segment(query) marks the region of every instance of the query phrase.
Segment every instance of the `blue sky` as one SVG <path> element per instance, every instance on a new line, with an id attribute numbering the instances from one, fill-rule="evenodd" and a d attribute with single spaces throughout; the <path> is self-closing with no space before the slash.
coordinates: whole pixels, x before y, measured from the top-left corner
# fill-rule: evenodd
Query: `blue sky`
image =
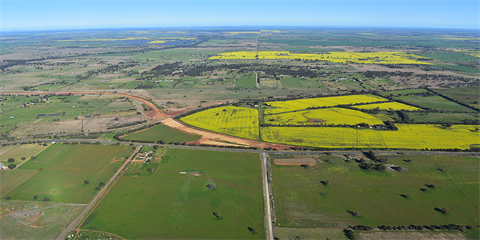
<path id="1" fill-rule="evenodd" d="M 80 1 L 76 0 L 48 1 L 0 0 L 0 29 L 5 30 L 70 29 L 80 28 L 127 27 L 167 27 L 190 26 L 265 26 L 269 25 L 278 26 L 303 26 L 404 27 L 450 28 L 480 29 L 480 1 L 476 0 L 461 1 L 421 0 L 412 1 L 408 0 L 385 0 L 353 1 L 339 0 L 335 1 L 327 0 L 303 0 L 293 1 L 271 0 L 245 0 L 241 1 L 233 0 L 190 1 L 148 0 L 131 1 L 117 0 Z"/>

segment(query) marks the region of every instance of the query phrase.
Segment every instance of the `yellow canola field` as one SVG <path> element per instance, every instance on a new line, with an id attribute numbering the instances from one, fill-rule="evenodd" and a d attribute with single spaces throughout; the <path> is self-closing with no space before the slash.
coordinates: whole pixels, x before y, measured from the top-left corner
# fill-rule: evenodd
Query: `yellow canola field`
<path id="1" fill-rule="evenodd" d="M 165 43 L 168 41 L 164 40 L 154 40 L 156 41 L 147 42 L 150 43 Z"/>
<path id="2" fill-rule="evenodd" d="M 258 110 L 249 108 L 229 106 L 215 108 L 209 109 L 181 118 L 181 121 L 193 126 L 212 131 L 249 139 L 259 139 Z"/>
<path id="3" fill-rule="evenodd" d="M 355 125 L 361 123 L 366 123 L 370 125 L 379 125 L 383 124 L 383 121 L 371 115 L 358 111 L 349 109 L 339 108 L 328 108 L 326 109 L 318 109 L 284 113 L 272 115 L 267 115 L 264 117 L 265 123 L 270 124 L 276 124 L 285 125 L 289 124 L 294 125 L 311 125 L 324 123 L 325 124 L 344 124 Z"/>
<path id="4" fill-rule="evenodd" d="M 281 59 L 291 59 L 314 60 L 342 63 L 352 63 L 375 64 L 432 64 L 419 61 L 420 59 L 428 60 L 428 58 L 412 54 L 408 54 L 404 52 L 369 52 L 365 53 L 357 52 L 331 52 L 323 54 L 299 53 L 291 53 L 288 51 L 260 51 L 256 52 L 246 51 L 239 51 L 235 52 L 220 53 L 218 56 L 213 56 L 208 59 L 268 59 L 272 60 Z"/>
<path id="5" fill-rule="evenodd" d="M 266 102 L 265 104 L 276 108 L 270 109 L 265 109 L 264 114 L 272 114 L 285 112 L 306 109 L 310 107 L 328 107 L 349 104 L 367 103 L 374 102 L 389 101 L 386 99 L 378 96 L 372 95 L 348 95 L 350 96 L 327 97 L 320 98 L 302 99 L 286 101 Z"/>
<path id="6" fill-rule="evenodd" d="M 422 109 L 397 102 L 388 102 L 384 103 L 379 103 L 373 104 L 361 105 L 353 106 L 354 108 L 361 109 L 374 109 L 378 108 L 381 110 L 408 110 L 413 111 L 418 110 L 422 110 Z"/>
<path id="7" fill-rule="evenodd" d="M 279 143 L 293 145 L 332 148 L 389 148 L 412 149 L 427 149 L 449 148 L 468 149 L 473 144 L 480 144 L 479 132 L 472 131 L 479 126 L 455 125 L 448 129 L 443 129 L 437 125 L 429 125 L 397 124 L 398 131 L 379 131 L 368 129 L 340 128 L 341 127 L 265 127 L 261 129 L 262 139 L 267 142 Z"/>

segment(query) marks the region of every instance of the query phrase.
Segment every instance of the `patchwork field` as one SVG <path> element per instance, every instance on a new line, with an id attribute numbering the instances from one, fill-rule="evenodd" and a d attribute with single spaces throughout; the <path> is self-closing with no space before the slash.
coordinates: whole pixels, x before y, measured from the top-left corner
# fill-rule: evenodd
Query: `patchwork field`
<path id="1" fill-rule="evenodd" d="M 118 162 L 110 162 L 115 159 L 119 160 L 123 157 L 128 157 L 132 150 L 131 147 L 124 146 L 96 145 L 68 145 L 54 144 L 38 155 L 36 159 L 27 162 L 14 171 L 21 170 L 33 170 L 39 172 L 22 184 L 7 194 L 13 200 L 31 200 L 36 195 L 40 199 L 47 197 L 53 202 L 78 203 L 87 203 L 97 191 L 94 187 L 98 187 L 100 182 L 107 182 L 108 180 L 120 166 Z M 88 185 L 83 182 L 86 180 L 90 182 Z"/>
<path id="2" fill-rule="evenodd" d="M 396 124 L 399 131 L 387 131 L 381 130 L 329 127 L 263 127 L 261 130 L 262 139 L 267 142 L 281 143 L 283 144 L 327 148 L 378 148 L 411 149 L 429 149 L 448 148 L 469 149 L 472 144 L 479 144 L 480 140 L 477 132 L 475 128 L 480 126 L 464 125 L 455 125 L 448 129 L 444 129 L 437 125 L 428 125 Z"/>
<path id="3" fill-rule="evenodd" d="M 185 142 L 194 141 L 200 139 L 201 136 L 184 133 L 173 129 L 167 126 L 163 125 L 157 125 L 152 128 L 135 133 L 129 134 L 125 136 L 121 137 L 121 139 L 129 140 L 133 140 L 133 141 L 137 140 L 154 141 L 156 142 L 160 140 L 164 140 L 166 142 Z"/>
<path id="4" fill-rule="evenodd" d="M 452 224 L 478 225 L 480 212 L 479 203 L 479 188 L 480 180 L 478 174 L 479 169 L 478 158 L 472 157 L 440 156 L 388 156 L 388 164 L 407 167 L 408 171 L 399 172 L 393 171 L 362 170 L 354 160 L 347 162 L 336 156 L 325 156 L 329 161 L 305 168 L 298 166 L 281 166 L 272 164 L 273 189 L 278 227 L 323 228 L 342 228 L 355 225 L 364 225 L 375 227 L 382 225 L 392 226 L 407 225 L 429 225 Z M 465 232 L 473 239 L 478 239 L 478 228 Z M 420 188 L 427 188 L 425 184 L 433 184 L 436 188 L 430 188 L 429 192 L 423 192 Z M 440 213 L 434 208 L 445 208 L 449 210 L 447 214 Z M 360 212 L 360 217 L 355 217 L 347 211 Z M 329 185 L 323 185 L 320 181 L 329 181 Z M 408 194 L 411 198 L 403 198 L 401 194 Z M 279 231 L 288 236 L 288 231 Z M 408 158 L 412 162 L 403 162 Z M 444 172 L 437 170 L 443 168 Z"/>
<path id="5" fill-rule="evenodd" d="M 249 108 L 229 106 L 225 106 L 206 110 L 181 118 L 180 120 L 190 125 L 212 131 L 240 137 L 250 139 L 258 139 L 259 135 L 258 114 L 258 110 Z"/>
<path id="6" fill-rule="evenodd" d="M 257 154 L 219 152 L 191 150 L 169 149 L 167 154 L 162 161 L 160 168 L 154 175 L 124 175 L 112 190 L 80 228 L 104 231 L 115 234 L 128 239 L 155 239 L 160 237 L 170 239 L 264 239 L 263 206 L 261 171 L 261 165 Z M 216 190 L 209 190 L 207 184 L 216 184 Z M 253 235 L 247 227 L 255 228 L 258 233 Z M 214 216 L 213 212 L 221 214 L 220 220 Z M 189 173 L 199 173 L 196 176 Z"/>
<path id="7" fill-rule="evenodd" d="M 373 95 L 350 95 L 348 96 L 330 97 L 318 98 L 302 99 L 287 101 L 266 102 L 265 105 L 269 106 L 274 108 L 266 108 L 264 112 L 267 114 L 271 114 L 306 109 L 312 107 L 330 107 L 347 104 L 356 104 L 363 103 L 378 102 L 387 101 L 387 99 Z"/>
<path id="8" fill-rule="evenodd" d="M 237 52 L 233 52 L 221 53 L 216 56 L 209 57 L 212 59 L 219 59 L 223 60 L 230 59 L 259 59 L 263 60 L 282 59 L 293 59 L 312 60 L 316 60 L 339 63 L 352 63 L 375 64 L 432 64 L 430 63 L 422 62 L 418 60 L 429 60 L 431 59 L 413 54 L 408 54 L 404 52 L 374 52 L 370 53 L 352 52 L 329 52 L 325 54 L 297 53 L 291 53 L 287 51 L 260 51 L 256 52 L 252 51 L 239 51 Z"/>
<path id="9" fill-rule="evenodd" d="M 268 115 L 264 116 L 265 123 L 271 124 L 286 125 L 300 125 L 329 124 L 334 124 L 336 125 L 343 124 L 356 125 L 354 124 L 365 123 L 371 125 L 383 125 L 383 121 L 371 115 L 358 111 L 348 109 L 340 108 L 328 108 L 326 109 L 320 109 L 308 110 Z"/>

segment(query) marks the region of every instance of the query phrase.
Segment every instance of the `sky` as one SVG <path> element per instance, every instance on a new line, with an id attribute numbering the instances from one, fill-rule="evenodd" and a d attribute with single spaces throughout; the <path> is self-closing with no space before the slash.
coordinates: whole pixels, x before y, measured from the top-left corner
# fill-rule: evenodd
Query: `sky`
<path id="1" fill-rule="evenodd" d="M 431 0 L 335 0 L 299 0 L 295 1 L 275 0 L 213 0 L 207 1 L 195 0 L 140 0 L 136 1 L 128 0 L 61 0 L 51 1 L 0 0 L 0 31 L 66 29 L 153 27 L 245 26 L 306 26 L 329 27 L 398 27 L 480 29 L 480 0 L 461 0 L 453 1 Z"/>

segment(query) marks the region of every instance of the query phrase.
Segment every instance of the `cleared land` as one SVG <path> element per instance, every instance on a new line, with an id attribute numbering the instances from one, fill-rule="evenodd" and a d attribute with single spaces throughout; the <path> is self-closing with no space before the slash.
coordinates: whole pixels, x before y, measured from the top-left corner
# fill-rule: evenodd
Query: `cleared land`
<path id="1" fill-rule="evenodd" d="M 258 139 L 259 134 L 258 117 L 258 110 L 250 108 L 227 106 L 204 110 L 182 118 L 180 120 L 190 125 L 212 131 L 240 137 L 250 139 Z"/>
<path id="2" fill-rule="evenodd" d="M 81 229 L 92 229 L 110 232 L 125 238 L 155 239 L 160 237 L 172 239 L 198 238 L 203 239 L 264 239 L 263 216 L 263 203 L 261 179 L 261 168 L 258 155 L 253 154 L 169 149 L 167 154 L 162 161 L 160 168 L 155 175 L 124 175 L 113 189 L 85 222 Z M 208 190 L 206 184 L 216 184 L 216 190 Z M 252 234 L 247 227 L 255 228 L 259 234 Z M 214 217 L 213 212 L 221 214 L 221 220 Z M 200 177 L 188 173 L 197 172 Z M 186 171 L 187 174 L 179 174 Z"/>
<path id="3" fill-rule="evenodd" d="M 129 140 L 137 140 L 156 141 L 163 140 L 168 143 L 169 142 L 186 142 L 199 140 L 201 136 L 190 134 L 184 133 L 173 129 L 165 125 L 157 125 L 152 128 L 134 133 L 121 137 L 122 139 Z"/>
<path id="4" fill-rule="evenodd" d="M 18 170 L 30 169 L 33 170 L 39 170 L 39 172 L 8 194 L 13 200 L 31 200 L 35 194 L 40 199 L 47 197 L 53 202 L 78 203 L 87 203 L 96 192 L 95 187 L 98 187 L 100 182 L 106 182 L 112 176 L 119 166 L 115 163 L 110 161 L 115 159 L 119 160 L 123 157 L 128 156 L 132 149 L 126 146 L 118 146 L 64 145 L 56 144 L 51 146 L 46 150 L 39 154 L 35 160 L 30 160 L 18 168 Z M 86 180 L 90 182 L 88 185 L 83 182 Z"/>
<path id="5" fill-rule="evenodd" d="M 79 214 L 84 207 L 84 205 L 49 203 L 46 203 L 39 200 L 37 201 L 28 201 L 0 200 L 0 238 L 4 240 L 25 239 L 55 239 L 65 227 L 68 224 Z"/>
<path id="6" fill-rule="evenodd" d="M 399 172 L 368 170 L 361 169 L 355 161 L 346 162 L 342 159 L 334 156 L 326 156 L 330 161 L 305 168 L 298 166 L 280 166 L 272 164 L 273 187 L 276 205 L 277 226 L 284 227 L 321 227 L 328 228 L 337 227 L 341 228 L 356 225 L 365 225 L 373 227 L 384 225 L 388 226 L 411 225 L 425 225 L 453 224 L 479 225 L 479 188 L 480 180 L 478 174 L 479 169 L 478 158 L 472 157 L 438 156 L 388 156 L 388 164 L 407 167 L 408 171 Z M 430 188 L 428 192 L 423 192 L 420 188 L 427 188 L 425 184 L 433 184 L 436 188 Z M 442 214 L 434 208 L 448 208 L 448 214 Z M 358 211 L 361 216 L 355 217 L 347 211 Z M 330 185 L 324 185 L 319 181 L 329 181 Z M 408 194 L 411 198 L 404 198 L 400 194 Z M 409 158 L 411 162 L 403 162 Z M 437 170 L 441 168 L 446 171 Z"/>
<path id="7" fill-rule="evenodd" d="M 429 125 L 397 124 L 398 131 L 347 128 L 333 127 L 263 127 L 261 130 L 262 139 L 265 141 L 290 145 L 331 148 L 378 148 L 411 149 L 431 149 L 448 148 L 469 149 L 472 144 L 479 144 L 478 131 L 474 131 L 477 126 L 471 125 L 455 125 L 448 129 L 444 129 L 438 125 Z"/>

